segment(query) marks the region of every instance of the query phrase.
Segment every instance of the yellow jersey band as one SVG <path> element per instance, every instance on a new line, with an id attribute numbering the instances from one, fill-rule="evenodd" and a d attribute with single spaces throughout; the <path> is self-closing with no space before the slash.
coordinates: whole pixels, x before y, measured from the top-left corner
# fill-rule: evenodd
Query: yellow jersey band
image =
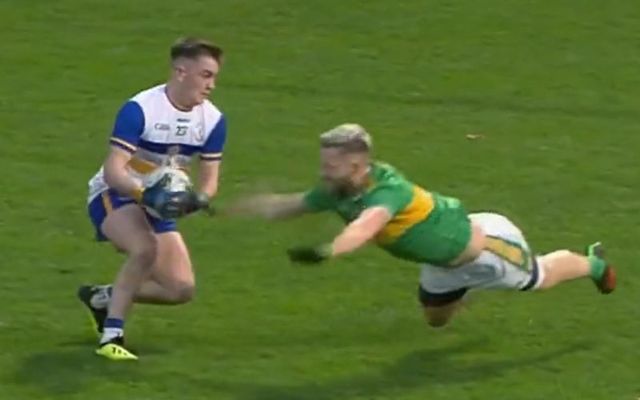
<path id="1" fill-rule="evenodd" d="M 381 244 L 391 243 L 404 234 L 408 229 L 426 219 L 434 209 L 435 203 L 433 196 L 428 192 L 414 184 L 412 198 L 409 204 L 403 209 L 398 212 L 376 237 L 376 241 Z"/>

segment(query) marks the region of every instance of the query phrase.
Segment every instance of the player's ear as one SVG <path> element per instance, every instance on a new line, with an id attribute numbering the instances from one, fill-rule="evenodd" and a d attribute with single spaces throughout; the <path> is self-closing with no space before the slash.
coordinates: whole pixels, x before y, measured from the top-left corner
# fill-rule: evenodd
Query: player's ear
<path id="1" fill-rule="evenodd" d="M 183 81 L 185 77 L 186 73 L 186 69 L 184 65 L 180 63 L 175 63 L 173 66 L 174 75 L 178 81 Z"/>
<path id="2" fill-rule="evenodd" d="M 178 77 L 179 81 L 183 81 L 185 79 L 186 75 L 186 69 L 183 67 L 185 66 L 179 66 L 177 71 L 178 73 Z"/>

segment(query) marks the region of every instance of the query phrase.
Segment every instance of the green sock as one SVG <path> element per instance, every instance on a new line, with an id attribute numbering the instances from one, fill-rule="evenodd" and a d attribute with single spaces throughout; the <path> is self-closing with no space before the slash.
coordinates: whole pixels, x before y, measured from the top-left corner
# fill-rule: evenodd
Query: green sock
<path id="1" fill-rule="evenodd" d="M 590 255 L 587 257 L 590 264 L 590 274 L 593 280 L 597 280 L 601 279 L 604 273 L 606 266 L 606 262 L 602 259 L 594 255 Z"/>

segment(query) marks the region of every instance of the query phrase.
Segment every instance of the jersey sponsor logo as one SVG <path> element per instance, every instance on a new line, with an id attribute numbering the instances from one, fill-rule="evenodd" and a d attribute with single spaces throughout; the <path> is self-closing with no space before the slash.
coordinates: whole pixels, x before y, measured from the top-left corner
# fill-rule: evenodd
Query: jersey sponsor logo
<path id="1" fill-rule="evenodd" d="M 171 128 L 169 124 L 165 123 L 155 123 L 154 126 L 154 130 L 163 131 L 167 131 L 171 130 Z"/>

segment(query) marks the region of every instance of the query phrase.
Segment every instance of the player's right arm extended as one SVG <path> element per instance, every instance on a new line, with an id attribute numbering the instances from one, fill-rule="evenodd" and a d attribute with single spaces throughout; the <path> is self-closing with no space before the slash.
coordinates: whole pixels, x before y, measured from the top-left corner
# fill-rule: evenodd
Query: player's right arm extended
<path id="1" fill-rule="evenodd" d="M 246 214 L 256 215 L 271 220 L 282 219 L 294 217 L 301 215 L 309 211 L 304 200 L 305 193 L 294 193 L 290 194 L 262 194 L 240 200 L 230 208 L 230 213 L 239 215 Z"/>
<path id="2" fill-rule="evenodd" d="M 111 146 L 111 150 L 104 164 L 104 178 L 109 187 L 114 189 L 122 195 L 134 198 L 136 201 L 140 202 L 142 196 L 143 190 L 142 186 L 133 179 L 131 177 L 127 171 L 127 164 L 133 155 L 117 146 Z"/>

